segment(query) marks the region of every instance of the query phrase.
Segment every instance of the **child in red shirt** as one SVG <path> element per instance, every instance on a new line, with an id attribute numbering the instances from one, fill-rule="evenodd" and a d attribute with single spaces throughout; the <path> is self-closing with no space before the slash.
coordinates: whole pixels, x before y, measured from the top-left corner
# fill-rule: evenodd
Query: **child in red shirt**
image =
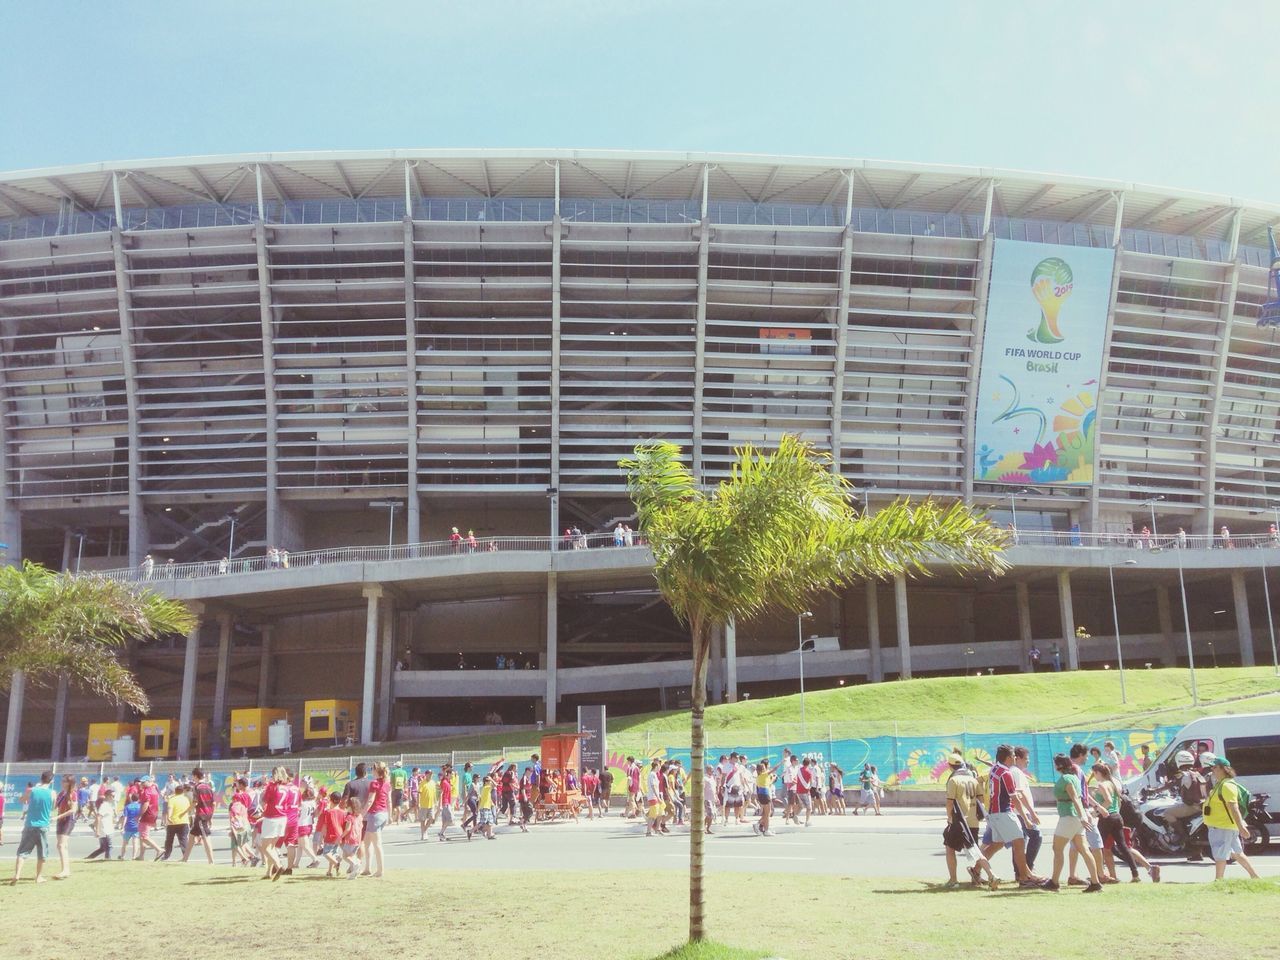
<path id="1" fill-rule="evenodd" d="M 320 852 L 329 865 L 325 877 L 335 877 L 339 875 L 340 864 L 343 857 L 342 845 L 347 813 L 342 807 L 340 795 L 336 791 L 328 796 L 329 804 L 320 814 L 317 829 L 321 836 L 321 847 Z"/>
<path id="2" fill-rule="evenodd" d="M 342 847 L 343 859 L 348 865 L 347 879 L 355 879 L 360 871 L 360 852 L 364 829 L 364 821 L 360 801 L 354 796 L 348 799 L 348 810 L 343 821 Z"/>

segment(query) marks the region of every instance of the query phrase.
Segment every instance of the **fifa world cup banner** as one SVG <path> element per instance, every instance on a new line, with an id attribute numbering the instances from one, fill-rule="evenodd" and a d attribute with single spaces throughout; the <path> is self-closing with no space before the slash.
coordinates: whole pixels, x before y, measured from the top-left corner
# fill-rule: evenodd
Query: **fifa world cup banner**
<path id="1" fill-rule="evenodd" d="M 1114 261 L 1114 250 L 997 239 L 995 245 L 984 332 L 976 414 L 974 479 L 995 484 L 1089 486 L 1093 481 L 1096 408 Z"/>

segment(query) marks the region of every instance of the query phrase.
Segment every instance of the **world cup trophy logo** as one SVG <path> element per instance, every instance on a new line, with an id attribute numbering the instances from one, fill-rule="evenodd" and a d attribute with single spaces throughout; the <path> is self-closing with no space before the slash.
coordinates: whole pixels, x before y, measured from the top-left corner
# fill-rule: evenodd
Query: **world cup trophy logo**
<path id="1" fill-rule="evenodd" d="M 1059 328 L 1059 314 L 1063 304 L 1070 295 L 1073 287 L 1073 275 L 1070 267 L 1062 258 L 1052 257 L 1040 261 L 1033 270 L 1031 276 L 1031 290 L 1041 309 L 1042 315 L 1039 325 L 1028 332 L 1028 339 L 1043 344 L 1061 343 L 1064 339 Z"/>

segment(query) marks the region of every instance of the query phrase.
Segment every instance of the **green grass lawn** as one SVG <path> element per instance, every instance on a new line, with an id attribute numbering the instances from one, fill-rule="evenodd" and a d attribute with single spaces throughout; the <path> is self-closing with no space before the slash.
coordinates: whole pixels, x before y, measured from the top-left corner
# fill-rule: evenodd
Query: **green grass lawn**
<path id="1" fill-rule="evenodd" d="M 585 955 L 602 960 L 754 960 L 768 955 L 789 958 L 967 958 L 982 950 L 995 924 L 1012 938 L 1014 957 L 1096 958 L 1100 955 L 1136 960 L 1200 960 L 1204 955 L 1280 959 L 1275 926 L 1280 887 L 1276 881 L 1114 886 L 1084 898 L 1078 893 L 946 891 L 934 883 L 785 875 L 717 874 L 709 878 L 708 921 L 716 946 L 669 953 L 685 939 L 688 882 L 681 872 L 585 872 L 395 871 L 382 881 L 329 881 L 311 874 L 270 883 L 251 872 L 191 865 L 78 864 L 70 881 L 0 888 L 0 941 L 6 956 L 135 956 L 142 941 L 149 955 L 197 955 L 206 960 L 253 957 L 301 946 L 315 954 L 407 947 L 426 957 L 488 956 L 497 945 L 504 960 Z"/>
<path id="2" fill-rule="evenodd" d="M 1126 671 L 1128 704 L 1120 704 L 1118 672 L 1096 671 L 937 678 L 863 685 L 807 693 L 805 699 L 806 719 L 811 735 L 825 737 L 830 722 L 835 738 L 886 735 L 897 731 L 904 735 L 960 732 L 1016 732 L 1109 726 L 1118 728 L 1182 724 L 1202 715 L 1280 710 L 1280 681 L 1271 667 L 1203 669 L 1196 671 L 1201 707 L 1192 707 L 1187 669 L 1140 669 Z M 744 742 L 754 733 L 762 740 L 767 723 L 773 743 L 799 739 L 799 695 L 793 695 L 709 707 L 705 726 L 714 745 L 717 732 L 732 731 L 735 740 Z M 655 746 L 687 744 L 690 715 L 683 710 L 608 718 L 610 743 L 619 750 L 643 749 L 648 734 Z M 497 749 L 505 746 L 537 743 L 538 732 L 515 731 L 507 733 L 390 743 L 364 751 L 372 754 Z M 340 748 L 325 752 L 348 756 L 352 749 Z M 574 728 L 564 725 L 553 729 L 567 731 Z"/>

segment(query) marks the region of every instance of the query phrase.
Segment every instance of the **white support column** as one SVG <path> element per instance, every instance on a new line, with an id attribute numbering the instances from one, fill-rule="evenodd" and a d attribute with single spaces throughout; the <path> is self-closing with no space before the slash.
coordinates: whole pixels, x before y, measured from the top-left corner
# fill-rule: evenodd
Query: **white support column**
<path id="1" fill-rule="evenodd" d="M 296 544 L 282 543 L 281 503 L 278 478 L 278 418 L 274 348 L 274 326 L 266 225 L 261 214 L 254 227 L 256 248 L 264 381 L 266 428 L 265 471 L 266 537 L 268 546 L 283 546 L 287 549 L 296 548 Z"/>
<path id="2" fill-rule="evenodd" d="M 990 277 L 994 246 L 994 237 L 987 231 L 980 242 L 978 273 L 975 285 L 975 299 L 971 346 L 970 376 L 965 388 L 964 453 L 962 488 L 962 497 L 967 502 L 971 502 L 973 497 L 976 456 L 974 443 L 976 430 L 976 411 L 979 385 L 978 374 L 981 366 Z"/>
<path id="3" fill-rule="evenodd" d="M 261 627 L 261 646 L 257 703 L 264 706 L 269 700 L 273 679 L 273 656 L 274 628 L 272 624 L 266 624 Z"/>
<path id="4" fill-rule="evenodd" d="M 908 607 L 905 576 L 900 574 L 894 578 L 895 604 L 895 619 L 900 662 L 899 678 L 904 680 L 912 678 L 912 671 L 908 616 Z"/>
<path id="5" fill-rule="evenodd" d="M 554 166 L 555 191 L 556 195 L 551 230 L 552 253 L 551 274 L 551 345 L 550 368 L 550 462 L 549 466 L 550 488 L 557 492 L 560 485 L 560 428 L 562 299 L 561 290 L 562 242 L 563 226 L 560 210 L 560 166 L 557 160 Z M 558 493 L 552 493 L 550 536 L 554 538 L 559 535 Z"/>
<path id="6" fill-rule="evenodd" d="M 1028 586 L 1024 581 L 1018 581 L 1015 585 L 1020 646 L 1021 650 L 1021 669 L 1025 672 L 1029 671 L 1031 667 L 1027 654 L 1033 644 L 1031 617 Z"/>
<path id="7" fill-rule="evenodd" d="M 1246 667 L 1255 667 L 1253 637 L 1244 570 L 1236 569 L 1231 572 L 1231 580 L 1241 666 Z"/>
<path id="8" fill-rule="evenodd" d="M 736 654 L 736 622 L 731 618 L 725 625 L 726 700 L 731 703 L 738 701 L 738 684 Z"/>
<path id="9" fill-rule="evenodd" d="M 262 170 L 260 164 L 255 164 L 254 168 L 257 211 L 257 217 L 259 221 L 265 220 L 265 204 L 264 199 Z"/>
<path id="10" fill-rule="evenodd" d="M 21 729 L 25 692 L 25 672 L 17 669 L 11 676 L 3 759 L 5 763 L 17 763 L 20 758 Z"/>
<path id="11" fill-rule="evenodd" d="M 54 763 L 65 759 L 66 725 L 66 712 L 69 689 L 69 681 L 65 674 L 59 676 L 56 688 L 53 723 L 52 730 L 51 758 Z"/>
<path id="12" fill-rule="evenodd" d="M 1171 601 L 1169 587 L 1160 584 L 1156 589 L 1158 622 L 1163 642 L 1161 649 L 1161 661 L 1164 666 L 1172 667 L 1177 665 L 1177 658 L 1178 654 L 1174 631 Z"/>
<path id="13" fill-rule="evenodd" d="M 1231 341 L 1231 332 L 1239 284 L 1240 264 L 1234 261 L 1228 269 L 1225 277 L 1226 295 L 1220 315 L 1221 328 L 1216 349 L 1208 422 L 1204 439 L 1204 462 L 1206 466 L 1202 498 L 1204 525 L 1200 532 L 1212 536 L 1216 526 L 1215 513 L 1216 505 L 1215 500 L 1217 464 L 1216 449 L 1226 372 Z M 1233 237 L 1238 238 L 1239 222 L 1237 217 Z"/>
<path id="14" fill-rule="evenodd" d="M 869 658 L 868 682 L 883 682 L 883 665 L 881 645 L 878 603 L 878 583 L 874 580 L 868 580 L 865 585 Z"/>
<path id="15" fill-rule="evenodd" d="M 0 416 L 0 543 L 8 544 L 6 548 L 0 548 L 0 564 L 20 566 L 22 557 L 21 514 L 16 502 L 12 500 L 13 486 L 9 481 L 10 464 L 8 454 L 9 429 L 7 417 Z M 11 342 L 0 333 L 0 401 L 8 397 L 4 358 L 12 354 Z"/>
<path id="16" fill-rule="evenodd" d="M 695 338 L 692 443 L 692 472 L 696 482 L 703 483 L 703 399 L 705 383 L 705 359 L 708 273 L 709 269 L 709 244 L 711 229 L 708 214 L 708 166 L 703 166 L 703 191 L 701 207 L 701 218 L 698 228 L 698 254 L 695 329 Z"/>
<path id="17" fill-rule="evenodd" d="M 546 683 L 544 717 L 546 726 L 553 726 L 556 722 L 558 696 L 557 673 L 558 647 L 558 602 L 557 575 L 549 572 L 546 585 L 546 648 L 545 661 Z"/>
<path id="18" fill-rule="evenodd" d="M 188 603 L 188 607 L 197 619 L 196 624 L 186 636 L 177 739 L 175 750 L 176 758 L 181 761 L 190 759 L 190 749 L 197 681 L 198 681 L 198 663 L 201 626 L 200 620 L 204 612 L 202 605 L 198 604 Z"/>
<path id="19" fill-rule="evenodd" d="M 1113 247 L 1118 250 L 1122 247 L 1121 238 L 1121 233 L 1123 226 L 1125 199 L 1125 190 L 1115 192 L 1115 205 L 1113 225 Z"/>
<path id="20" fill-rule="evenodd" d="M 218 616 L 219 630 L 219 645 L 217 658 L 214 697 L 211 721 L 212 727 L 211 733 L 215 741 L 222 736 L 222 731 L 227 725 L 227 692 L 229 677 L 233 624 L 233 619 L 231 613 L 223 612 Z M 265 701 L 260 701 L 258 706 L 266 706 Z"/>
<path id="21" fill-rule="evenodd" d="M 996 182 L 994 179 L 988 179 L 986 188 L 983 218 L 981 226 L 982 235 L 985 237 L 991 232 L 991 228 L 993 205 Z"/>
<path id="22" fill-rule="evenodd" d="M 122 233 L 118 226 L 111 233 L 114 264 L 126 403 L 128 418 L 127 432 L 128 455 L 128 493 L 129 565 L 136 568 L 149 549 L 147 528 L 141 495 L 140 414 L 137 390 L 137 369 L 135 341 L 131 303 L 131 288 Z"/>
<path id="23" fill-rule="evenodd" d="M 1068 668 L 1072 670 L 1079 670 L 1080 663 L 1078 641 L 1076 635 L 1076 627 L 1072 604 L 1072 597 L 1069 570 L 1059 570 L 1057 577 L 1061 632 L 1068 651 Z"/>
<path id="24" fill-rule="evenodd" d="M 405 160 L 403 165 L 404 169 L 404 181 L 405 199 L 406 219 L 412 220 L 414 214 L 412 185 L 414 161 Z"/>
<path id="25" fill-rule="evenodd" d="M 362 692 L 360 742 L 366 744 L 374 742 L 379 613 L 379 602 L 384 593 L 380 586 L 367 586 L 362 590 L 367 602 L 365 648 Z"/>
<path id="26" fill-rule="evenodd" d="M 1109 365 L 1119 285 L 1124 254 L 1120 244 L 1120 233 L 1118 229 L 1114 234 L 1115 256 L 1105 323 L 1100 373 L 1095 398 L 1095 432 L 1092 463 L 1093 482 L 1089 491 L 1088 518 L 1088 531 L 1099 532 L 1100 463 L 1103 440 L 1104 407 L 1107 399 L 1105 395 L 1109 378 Z M 1123 194 L 1118 201 L 1122 213 Z"/>
<path id="27" fill-rule="evenodd" d="M 844 384 L 847 361 L 848 321 L 851 295 L 851 271 L 853 248 L 853 231 L 846 221 L 839 261 L 840 276 L 835 321 L 836 344 L 832 384 L 830 422 L 830 445 L 832 457 L 831 470 L 838 475 L 842 474 L 843 427 L 842 423 Z M 849 197 L 852 202 L 852 175 L 850 175 Z"/>
<path id="28" fill-rule="evenodd" d="M 714 704 L 723 702 L 723 670 L 722 649 L 723 625 L 717 624 L 711 628 L 710 643 L 710 655 L 708 669 L 709 702 Z"/>
<path id="29" fill-rule="evenodd" d="M 383 741 L 391 739 L 390 726 L 392 711 L 391 693 L 395 642 L 395 624 L 396 614 L 394 597 L 388 596 L 381 612 L 381 651 L 378 702 L 378 740 Z"/>
<path id="30" fill-rule="evenodd" d="M 411 544 L 421 542 L 421 506 L 419 498 L 419 425 L 416 353 L 416 297 L 414 253 L 414 227 L 412 219 L 407 214 L 403 224 L 405 316 L 406 338 L 406 387 L 407 409 L 407 477 L 406 542 Z M 408 169 L 406 165 L 406 190 L 408 190 Z"/>

